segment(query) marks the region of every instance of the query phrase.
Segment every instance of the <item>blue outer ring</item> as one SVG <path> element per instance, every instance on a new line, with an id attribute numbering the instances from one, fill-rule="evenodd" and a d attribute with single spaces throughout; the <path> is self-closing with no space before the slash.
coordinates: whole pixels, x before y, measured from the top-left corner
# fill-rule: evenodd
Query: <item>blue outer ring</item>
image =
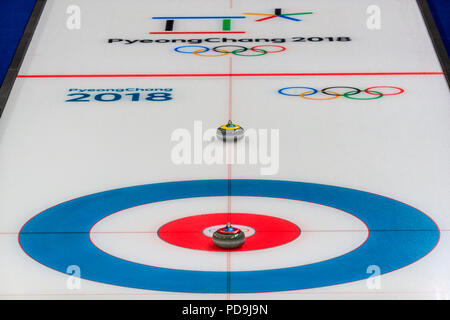
<path id="1" fill-rule="evenodd" d="M 291 89 L 303 88 L 304 89 L 310 89 L 314 91 L 313 93 L 305 94 L 305 96 L 313 95 L 317 93 L 318 91 L 317 89 L 309 87 L 305 87 L 299 86 L 301 87 L 286 87 L 278 90 L 278 93 L 283 95 L 290 96 L 299 96 L 299 94 L 290 94 L 284 93 L 284 90 Z"/>
<path id="2" fill-rule="evenodd" d="M 194 52 L 186 52 L 178 50 L 181 48 L 188 47 L 196 47 L 205 49 L 202 51 L 197 52 L 200 53 L 209 51 L 209 48 L 205 46 L 195 45 L 186 45 L 184 46 L 179 46 L 173 49 L 176 51 L 176 52 L 188 54 L 192 54 Z M 195 49 L 194 51 L 196 51 Z"/>
<path id="3" fill-rule="evenodd" d="M 312 264 L 278 269 L 251 271 L 234 271 L 229 274 L 229 291 L 227 287 L 227 272 L 178 270 L 144 265 L 114 257 L 96 248 L 89 239 L 89 230 L 98 220 L 121 210 L 154 202 L 187 198 L 215 196 L 228 196 L 229 180 L 197 180 L 153 184 L 123 188 L 93 194 L 68 201 L 43 211 L 25 224 L 19 235 L 19 241 L 24 251 L 34 259 L 51 268 L 65 273 L 69 265 L 79 265 L 82 278 L 114 285 L 136 288 L 167 291 L 209 293 L 235 293 L 266 292 L 312 288 L 340 284 L 364 279 L 370 276 L 366 271 L 369 265 L 378 265 L 383 273 L 390 272 L 417 261 L 431 251 L 439 241 L 439 229 L 431 219 L 419 210 L 398 201 L 370 193 L 346 188 L 309 183 L 269 180 L 232 180 L 231 196 L 249 196 L 279 198 L 306 201 L 336 208 L 354 215 L 365 222 L 371 232 L 367 241 L 357 249 L 338 257 Z"/>

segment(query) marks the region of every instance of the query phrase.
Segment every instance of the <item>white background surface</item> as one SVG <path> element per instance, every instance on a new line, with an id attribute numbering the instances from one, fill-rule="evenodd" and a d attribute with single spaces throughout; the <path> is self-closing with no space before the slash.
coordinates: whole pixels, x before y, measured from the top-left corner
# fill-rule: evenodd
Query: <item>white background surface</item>
<path id="1" fill-rule="evenodd" d="M 137 290 L 84 281 L 82 289 L 75 292 L 66 289 L 66 275 L 51 270 L 28 258 L 18 245 L 17 232 L 29 218 L 51 206 L 83 195 L 127 186 L 178 180 L 227 178 L 227 167 L 223 165 L 174 165 L 169 158 L 173 145 L 169 135 L 177 128 L 193 129 L 193 120 L 202 120 L 204 128 L 214 128 L 227 121 L 229 78 L 50 78 L 46 79 L 17 79 L 0 124 L 0 298 L 22 297 L 83 298 L 127 297 L 162 298 L 224 298 L 226 295 L 190 295 Z M 450 280 L 448 265 L 450 258 L 450 133 L 449 126 L 450 116 L 448 87 L 442 75 L 420 76 L 400 76 L 233 77 L 233 119 L 246 128 L 280 129 L 280 171 L 274 176 L 259 176 L 260 165 L 233 165 L 232 177 L 276 179 L 318 183 L 352 188 L 380 194 L 409 204 L 428 214 L 441 228 L 441 239 L 437 248 L 424 259 L 403 269 L 383 276 L 382 290 L 369 291 L 364 281 L 318 289 L 256 295 L 231 295 L 238 298 L 449 298 Z M 150 39 L 149 31 L 163 31 L 151 17 L 162 15 L 198 15 L 198 7 L 206 15 L 240 15 L 244 12 L 273 12 L 273 1 L 234 1 L 233 10 L 225 0 L 222 5 L 208 1 L 113 1 L 59 1 L 49 1 L 19 74 L 33 74 L 228 73 L 230 60 L 228 56 L 212 59 L 174 53 L 172 44 L 107 44 L 107 38 Z M 298 23 L 273 19 L 257 25 L 250 18 L 238 25 L 249 34 L 228 37 L 281 36 L 349 36 L 354 40 L 343 43 L 286 43 L 286 52 L 253 58 L 232 56 L 233 72 L 437 72 L 441 71 L 415 1 L 346 1 L 277 1 L 276 6 L 287 12 L 315 11 Z M 128 87 L 173 87 L 173 100 L 165 102 L 114 102 L 64 103 L 69 88 L 124 88 Z M 276 90 L 290 86 L 307 86 L 319 89 L 331 86 L 354 86 L 362 89 L 379 85 L 400 86 L 406 93 L 370 101 L 356 101 L 343 98 L 327 101 L 313 101 L 279 95 Z M 322 228 L 324 221 L 318 218 L 308 220 L 308 214 L 317 209 L 323 216 L 335 216 L 331 209 L 303 208 L 295 215 L 289 209 L 289 201 L 250 199 L 233 199 L 231 208 L 283 217 L 289 213 L 296 223 L 308 221 Z M 126 251 L 127 244 L 146 246 L 142 239 L 108 238 L 104 235 L 94 238 L 103 246 L 134 259 L 159 258 L 159 263 L 181 266 L 177 254 L 189 256 L 186 250 L 154 241 L 161 254 L 151 257 L 143 250 Z M 251 252 L 232 254 L 236 269 L 271 267 L 271 263 L 290 265 L 288 249 L 301 243 L 293 243 L 261 253 Z M 180 200 L 172 203 L 151 216 L 161 222 L 213 208 L 212 204 L 204 201 Z M 328 233 L 314 235 L 317 239 L 300 258 L 300 263 L 340 253 L 341 246 L 325 248 L 326 244 L 339 241 Z M 366 9 L 369 4 L 378 4 L 382 10 L 382 30 L 372 32 L 365 27 Z M 65 29 L 66 9 L 69 4 L 78 4 L 82 10 L 82 28 L 76 32 Z M 339 240 L 343 247 L 352 248 L 361 242 L 360 234 L 352 233 Z M 224 212 L 228 204 L 225 198 L 214 203 L 214 212 Z M 215 256 L 210 267 L 219 268 L 224 257 L 216 253 L 206 253 Z M 258 254 L 268 255 L 265 263 L 253 259 Z M 275 255 L 287 260 L 271 261 Z"/>

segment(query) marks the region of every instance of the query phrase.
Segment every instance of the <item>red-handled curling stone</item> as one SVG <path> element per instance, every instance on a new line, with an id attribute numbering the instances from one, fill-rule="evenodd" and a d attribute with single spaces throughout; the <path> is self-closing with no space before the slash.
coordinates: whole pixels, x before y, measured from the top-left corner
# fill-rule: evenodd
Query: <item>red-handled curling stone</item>
<path id="1" fill-rule="evenodd" d="M 219 229 L 213 233 L 212 239 L 214 244 L 219 247 L 225 249 L 232 249 L 240 247 L 245 241 L 245 235 L 243 231 L 238 228 L 232 227 L 229 222 L 225 227 Z"/>

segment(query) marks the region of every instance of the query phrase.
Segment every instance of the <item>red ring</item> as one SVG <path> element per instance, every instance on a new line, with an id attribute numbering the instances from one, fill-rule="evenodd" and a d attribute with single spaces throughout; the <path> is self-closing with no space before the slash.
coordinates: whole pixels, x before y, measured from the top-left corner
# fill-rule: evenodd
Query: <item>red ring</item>
<path id="1" fill-rule="evenodd" d="M 266 49 L 267 53 L 276 53 L 281 52 L 286 50 L 286 47 L 281 46 L 277 45 L 260 45 L 252 47 L 249 49 L 254 51 L 256 50 L 252 50 L 259 47 L 266 47 L 268 46 L 281 48 L 281 50 L 275 51 L 267 51 Z"/>
<path id="2" fill-rule="evenodd" d="M 402 88 L 391 86 L 375 86 L 367 88 L 364 91 L 369 94 L 373 95 L 377 95 L 368 91 L 371 89 L 376 88 L 391 88 L 399 90 L 399 92 L 395 93 L 391 93 L 389 94 L 383 93 L 384 96 L 395 95 L 397 95 L 403 93 L 405 90 Z"/>
<path id="3" fill-rule="evenodd" d="M 157 233 L 161 239 L 173 245 L 190 249 L 212 251 L 229 251 L 213 245 L 212 238 L 203 234 L 203 230 L 209 227 L 227 223 L 230 216 L 230 213 L 217 213 L 215 214 L 206 214 L 186 217 L 169 222 L 161 227 Z M 283 219 L 265 215 L 237 213 L 232 213 L 231 218 L 231 223 L 237 225 L 249 226 L 255 230 L 255 234 L 247 238 L 242 246 L 232 251 L 245 251 L 271 248 L 285 244 L 294 240 L 299 236 L 301 231 L 298 226 L 288 221 Z"/>

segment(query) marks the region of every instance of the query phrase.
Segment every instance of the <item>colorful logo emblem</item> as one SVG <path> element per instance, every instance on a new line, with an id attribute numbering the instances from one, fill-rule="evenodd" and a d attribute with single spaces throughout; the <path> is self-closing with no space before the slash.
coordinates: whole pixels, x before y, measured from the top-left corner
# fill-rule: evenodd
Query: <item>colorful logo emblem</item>
<path id="1" fill-rule="evenodd" d="M 151 34 L 228 34 L 247 33 L 244 31 L 232 31 L 232 20 L 247 19 L 245 15 L 256 16 L 261 16 L 263 17 L 254 21 L 259 22 L 275 18 L 280 18 L 298 22 L 303 20 L 292 17 L 294 16 L 311 14 L 314 12 L 282 13 L 282 8 L 276 8 L 273 13 L 253 13 L 249 12 L 243 13 L 245 16 L 174 16 L 152 17 L 153 20 L 164 20 L 164 31 L 152 32 L 148 32 Z M 221 20 L 221 30 L 211 30 L 189 31 L 175 31 L 175 20 L 189 20 L 193 21 L 204 20 Z"/>
<path id="2" fill-rule="evenodd" d="M 303 20 L 296 18 L 295 18 L 291 16 L 304 15 L 313 14 L 313 12 L 309 12 L 291 13 L 282 13 L 282 9 L 280 8 L 276 8 L 272 14 L 264 13 L 251 13 L 247 12 L 243 14 L 247 15 L 264 16 L 261 18 L 254 21 L 259 22 L 275 18 L 281 18 L 286 19 L 298 22 Z"/>
<path id="3" fill-rule="evenodd" d="M 297 87 L 286 87 L 278 90 L 278 93 L 287 96 L 293 96 L 311 100 L 330 100 L 342 97 L 355 100 L 372 100 L 381 98 L 385 96 L 390 96 L 402 94 L 405 90 L 403 88 L 391 86 L 374 86 L 364 89 L 360 89 L 355 87 L 343 86 L 334 86 L 325 88 L 320 90 L 310 87 L 299 86 Z M 334 89 L 348 89 L 344 92 L 338 92 Z M 389 90 L 389 92 L 380 92 L 381 88 Z"/>

